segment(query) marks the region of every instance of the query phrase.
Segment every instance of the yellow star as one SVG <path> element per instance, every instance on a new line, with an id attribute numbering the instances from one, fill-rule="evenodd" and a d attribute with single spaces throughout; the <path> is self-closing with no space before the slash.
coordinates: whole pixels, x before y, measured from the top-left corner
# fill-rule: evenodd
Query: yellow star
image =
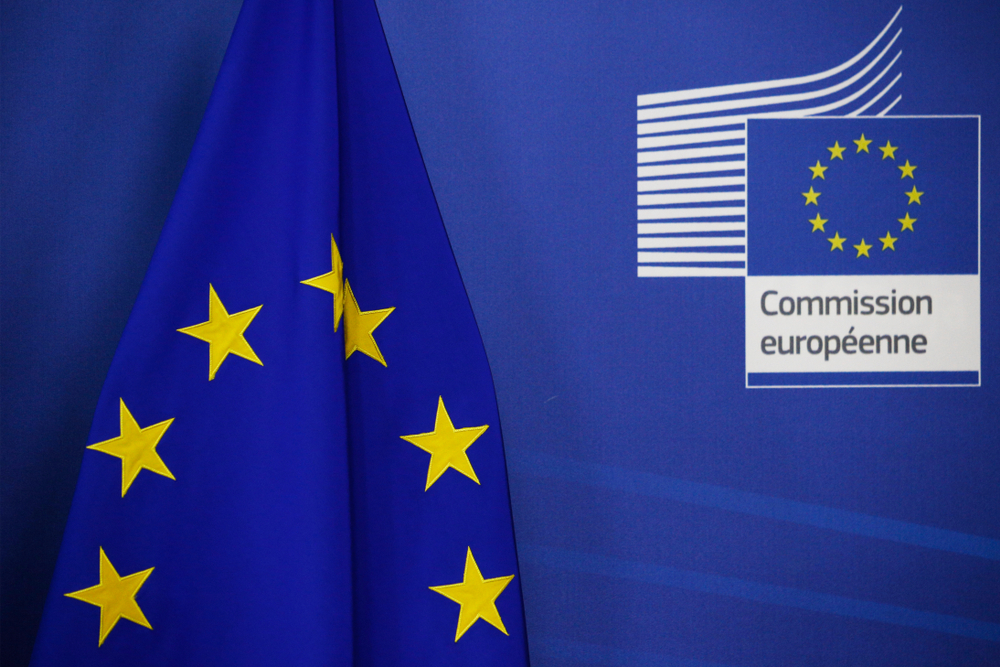
<path id="1" fill-rule="evenodd" d="M 65 594 L 65 596 L 83 601 L 101 608 L 100 616 L 99 647 L 119 620 L 124 618 L 152 630 L 152 628 L 134 598 L 154 568 L 150 568 L 121 578 L 103 551 L 100 547 L 100 583 L 96 586 Z"/>
<path id="2" fill-rule="evenodd" d="M 453 468 L 479 484 L 478 478 L 466 453 L 467 449 L 488 429 L 487 425 L 455 429 L 443 402 L 443 397 L 439 397 L 433 432 L 411 435 L 399 436 L 404 440 L 431 454 L 431 458 L 428 469 L 425 491 L 429 489 L 444 473 L 449 468 Z"/>
<path id="3" fill-rule="evenodd" d="M 908 176 L 912 179 L 914 177 L 913 173 L 917 166 L 915 165 L 911 165 L 907 159 L 905 165 L 897 167 L 902 171 L 901 179 Z"/>
<path id="4" fill-rule="evenodd" d="M 862 239 L 860 244 L 852 246 L 858 250 L 857 258 L 863 256 L 870 257 L 868 250 L 873 246 L 869 244 L 866 244 L 864 239 Z"/>
<path id="5" fill-rule="evenodd" d="M 914 184 L 914 186 L 911 191 L 905 193 L 909 199 L 908 204 L 916 203 L 921 205 L 920 198 L 925 192 L 918 192 Z"/>
<path id="6" fill-rule="evenodd" d="M 808 167 L 812 172 L 812 180 L 818 177 L 825 180 L 824 172 L 830 167 L 823 167 L 818 159 L 816 165 Z"/>
<path id="7" fill-rule="evenodd" d="M 464 571 L 463 581 L 455 584 L 428 587 L 432 590 L 461 605 L 456 632 L 455 643 L 479 619 L 486 621 L 504 633 L 508 635 L 495 604 L 496 599 L 513 579 L 515 575 L 484 579 L 475 561 L 470 547 L 468 548 Z"/>
<path id="8" fill-rule="evenodd" d="M 886 237 L 879 238 L 883 245 L 882 250 L 883 252 L 887 249 L 895 250 L 894 243 L 898 238 L 891 237 L 890 231 L 887 231 Z"/>
<path id="9" fill-rule="evenodd" d="M 359 351 L 381 363 L 383 367 L 387 365 L 373 336 L 373 332 L 388 316 L 393 311 L 394 307 L 370 311 L 361 311 L 348 281 L 345 280 L 344 320 L 345 326 L 345 359 L 350 358 L 355 351 Z"/>
<path id="10" fill-rule="evenodd" d="M 123 497 L 141 470 L 146 469 L 172 480 L 176 479 L 160 457 L 156 450 L 157 445 L 173 421 L 173 418 L 144 428 L 140 427 L 127 408 L 124 401 L 120 398 L 120 436 L 90 445 L 86 447 L 120 458 L 122 462 L 122 472 L 121 493 Z"/>
<path id="11" fill-rule="evenodd" d="M 831 252 L 835 249 L 844 250 L 843 244 L 847 239 L 839 237 L 839 231 L 835 233 L 835 237 L 826 239 L 831 243 Z"/>
<path id="12" fill-rule="evenodd" d="M 831 153 L 831 160 L 835 159 L 839 159 L 843 160 L 843 152 L 845 149 L 845 147 L 840 147 L 839 142 L 835 141 L 835 145 L 832 147 L 828 147 L 828 149 Z"/>
<path id="13" fill-rule="evenodd" d="M 811 186 L 808 193 L 801 193 L 806 199 L 805 206 L 811 203 L 818 206 L 818 197 L 822 193 L 816 192 Z"/>
<path id="14" fill-rule="evenodd" d="M 214 379 L 216 372 L 227 357 L 231 353 L 259 364 L 263 365 L 245 338 L 243 334 L 262 307 L 258 306 L 247 310 L 229 314 L 216 293 L 213 287 L 210 283 L 209 304 L 209 321 L 179 329 L 178 331 L 209 343 L 209 380 Z"/>
<path id="15" fill-rule="evenodd" d="M 810 219 L 809 221 L 813 226 L 812 233 L 818 230 L 825 232 L 824 225 L 829 219 L 822 219 L 818 213 L 814 219 Z"/>
<path id="16" fill-rule="evenodd" d="M 862 132 L 861 138 L 853 141 L 857 146 L 857 153 L 863 152 L 869 153 L 869 149 L 868 147 L 871 141 L 866 139 Z"/>
<path id="17" fill-rule="evenodd" d="M 914 232 L 913 223 L 918 220 L 915 218 L 911 218 L 908 211 L 903 219 L 898 219 L 898 221 L 902 223 L 901 231 L 908 229 Z"/>
<path id="18" fill-rule="evenodd" d="M 898 146 L 893 147 L 887 139 L 887 144 L 883 147 L 879 147 L 883 154 L 882 160 L 889 158 L 895 159 L 894 157 L 894 153 L 898 148 Z"/>
<path id="19" fill-rule="evenodd" d="M 344 294 L 343 263 L 334 237 L 331 233 L 331 255 L 332 271 L 300 282 L 307 285 L 329 292 L 333 294 L 334 316 L 334 331 L 337 331 L 344 308 Z"/>

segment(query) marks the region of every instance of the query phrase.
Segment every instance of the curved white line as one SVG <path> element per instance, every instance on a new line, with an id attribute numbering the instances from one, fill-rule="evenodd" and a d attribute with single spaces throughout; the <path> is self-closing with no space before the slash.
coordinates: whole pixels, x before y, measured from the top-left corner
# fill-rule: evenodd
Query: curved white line
<path id="1" fill-rule="evenodd" d="M 901 33 L 901 28 L 878 55 L 860 71 L 848 79 L 838 84 L 812 92 L 780 95 L 716 102 L 707 102 L 650 109 L 637 110 L 637 117 L 639 121 L 690 115 L 790 103 L 820 98 L 837 92 L 855 83 L 869 72 L 885 55 L 893 45 Z"/>
<path id="2" fill-rule="evenodd" d="M 875 116 L 882 117 L 886 115 L 901 99 L 902 95 L 899 95 L 892 103 Z"/>
<path id="3" fill-rule="evenodd" d="M 851 103 L 863 95 L 885 75 L 892 67 L 901 55 L 901 51 L 882 71 L 882 72 L 864 87 L 851 95 L 841 100 L 817 107 L 790 111 L 772 112 L 754 115 L 757 117 L 776 117 L 780 116 L 789 117 L 801 117 L 817 115 L 825 113 Z M 902 75 L 901 73 L 896 76 L 893 85 Z"/>
<path id="4" fill-rule="evenodd" d="M 866 48 L 849 60 L 829 70 L 816 74 L 798 77 L 741 84 L 733 84 L 670 92 L 647 94 L 637 96 L 637 106 L 646 106 L 684 100 L 718 96 L 800 85 L 814 82 L 836 75 L 860 61 L 879 42 L 899 16 L 904 7 L 900 6 L 896 13 L 879 34 Z"/>
<path id="5" fill-rule="evenodd" d="M 847 117 L 855 117 L 859 116 L 881 98 L 892 88 L 902 75 L 901 73 L 900 73 L 874 97 L 861 107 L 847 115 Z"/>
<path id="6" fill-rule="evenodd" d="M 763 113 L 749 113 L 738 116 L 722 116 L 713 118 L 667 121 L 639 124 L 638 129 L 641 134 L 650 134 L 654 132 L 665 132 L 678 131 L 703 127 L 734 125 L 745 123 L 747 116 L 752 115 L 756 117 L 801 117 L 814 115 L 838 108 L 853 101 L 862 95 L 883 77 L 902 55 L 901 50 L 879 75 L 874 78 L 865 88 L 839 101 L 812 108 Z M 901 77 L 900 73 L 888 87 L 891 87 Z M 692 133 L 693 137 L 700 133 Z"/>

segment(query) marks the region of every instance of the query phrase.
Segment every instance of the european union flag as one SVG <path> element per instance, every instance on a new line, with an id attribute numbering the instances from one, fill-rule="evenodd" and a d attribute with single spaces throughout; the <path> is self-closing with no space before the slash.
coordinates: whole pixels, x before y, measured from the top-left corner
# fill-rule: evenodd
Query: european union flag
<path id="1" fill-rule="evenodd" d="M 748 275 L 918 275 L 977 274 L 979 257 L 979 119 L 975 117 L 752 119 L 748 121 L 747 157 Z"/>
<path id="2" fill-rule="evenodd" d="M 523 615 L 498 414 L 487 360 L 418 149 L 374 4 L 371 0 L 247 0 L 239 18 L 187 169 L 101 395 L 33 660 L 33 665 L 376 665 L 527 664 Z"/>

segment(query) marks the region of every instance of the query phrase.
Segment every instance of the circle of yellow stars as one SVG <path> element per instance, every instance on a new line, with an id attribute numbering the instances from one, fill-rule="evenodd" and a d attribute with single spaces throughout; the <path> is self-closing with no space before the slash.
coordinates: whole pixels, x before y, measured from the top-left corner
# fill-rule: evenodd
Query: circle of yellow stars
<path id="1" fill-rule="evenodd" d="M 823 165 L 821 160 L 817 160 L 815 165 L 806 167 L 812 174 L 810 181 L 818 179 L 825 181 L 825 173 L 832 165 L 834 160 L 844 161 L 844 152 L 849 147 L 840 145 L 838 139 L 833 146 L 827 147 L 829 154 L 828 165 Z M 815 205 L 817 209 L 815 217 L 807 220 L 811 225 L 811 233 L 820 232 L 828 233 L 825 226 L 830 220 L 821 216 L 819 210 L 819 198 L 823 192 L 817 192 L 811 183 L 808 192 L 801 193 L 805 199 L 804 206 Z M 856 147 L 854 154 L 866 153 L 872 155 L 869 146 L 874 142 L 862 133 L 859 139 L 852 140 Z M 890 159 L 895 163 L 897 159 L 895 154 L 900 146 L 894 146 L 887 138 L 885 146 L 876 146 L 882 153 L 882 161 Z M 835 230 L 834 236 L 825 238 L 830 244 L 830 251 L 838 250 L 844 253 L 844 245 L 848 238 L 840 236 L 839 230 Z M 900 234 L 906 231 L 914 232 L 914 224 L 918 219 L 910 215 L 908 207 L 903 218 L 896 218 L 901 225 Z M 918 165 L 911 165 L 908 158 L 903 165 L 895 164 L 901 173 L 900 180 L 908 179 L 915 180 L 914 173 Z M 881 252 L 896 250 L 895 243 L 901 237 L 892 237 L 891 230 L 887 230 L 885 236 L 877 239 L 882 243 Z M 852 246 L 857 252 L 855 258 L 870 257 L 869 251 L 875 246 L 861 238 L 860 242 Z M 926 193 L 917 190 L 914 183 L 912 189 L 903 193 L 908 199 L 906 208 L 912 204 L 921 205 L 921 196 Z"/>
<path id="2" fill-rule="evenodd" d="M 374 332 L 396 308 L 392 307 L 362 311 L 349 281 L 344 278 L 344 266 L 335 239 L 331 233 L 331 271 L 300 282 L 333 294 L 333 330 L 337 332 L 343 317 L 345 360 L 358 351 L 386 367 L 387 363 L 375 339 Z M 121 497 L 125 496 L 143 469 L 173 480 L 177 479 L 156 450 L 175 418 L 170 418 L 142 428 L 123 400 L 119 399 L 119 435 L 90 445 L 86 448 L 121 459 Z M 98 646 L 102 645 L 119 620 L 125 619 L 152 630 L 152 626 L 134 598 L 153 571 L 153 567 L 124 576 L 120 576 L 103 549 L 99 546 L 99 584 L 64 595 L 100 608 Z M 231 354 L 260 365 L 264 364 L 244 335 L 263 305 L 230 313 L 210 282 L 208 300 L 209 320 L 176 330 L 209 344 L 208 380 L 212 381 Z M 426 477 L 425 493 L 451 468 L 481 485 L 466 451 L 488 429 L 488 425 L 456 428 L 445 406 L 443 396 L 439 396 L 433 431 L 399 437 L 431 455 Z M 463 580 L 458 583 L 427 587 L 460 605 L 455 643 L 480 619 L 508 634 L 494 602 L 516 575 L 484 578 L 473 556 L 471 547 L 467 547 Z"/>

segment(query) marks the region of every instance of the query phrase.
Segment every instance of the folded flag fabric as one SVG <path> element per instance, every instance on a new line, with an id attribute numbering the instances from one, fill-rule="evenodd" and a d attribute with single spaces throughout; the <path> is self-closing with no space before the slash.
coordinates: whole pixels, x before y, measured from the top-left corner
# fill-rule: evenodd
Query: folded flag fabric
<path id="1" fill-rule="evenodd" d="M 419 152 L 374 3 L 370 0 L 245 1 L 184 176 L 100 397 L 32 665 L 526 665 L 527 658 L 521 595 L 497 406 L 487 359 Z"/>

